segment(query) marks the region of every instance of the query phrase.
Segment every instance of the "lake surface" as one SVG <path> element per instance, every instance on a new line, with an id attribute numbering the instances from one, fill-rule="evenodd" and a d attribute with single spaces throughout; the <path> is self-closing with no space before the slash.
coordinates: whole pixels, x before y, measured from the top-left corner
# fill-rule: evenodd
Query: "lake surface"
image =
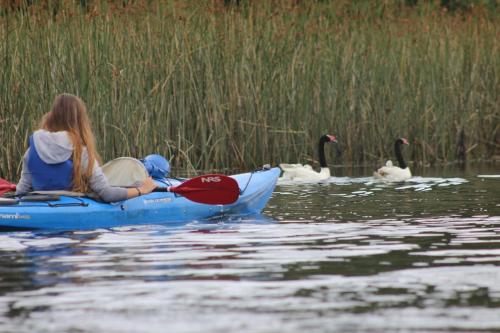
<path id="1" fill-rule="evenodd" d="M 417 176 L 405 183 L 389 184 L 375 182 L 366 170 L 337 169 L 335 177 L 321 184 L 280 184 L 262 216 L 233 220 L 195 221 L 176 228 L 163 225 L 139 226 L 72 232 L 0 232 L 0 332 L 355 332 L 477 332 L 500 331 L 500 175 L 499 166 L 486 166 L 466 169 L 426 169 L 414 172 Z"/>

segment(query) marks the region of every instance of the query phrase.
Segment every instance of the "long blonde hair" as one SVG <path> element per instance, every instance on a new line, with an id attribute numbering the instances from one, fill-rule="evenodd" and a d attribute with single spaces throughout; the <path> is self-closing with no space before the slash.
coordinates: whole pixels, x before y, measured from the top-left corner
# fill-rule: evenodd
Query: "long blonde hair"
<path id="1" fill-rule="evenodd" d="M 67 93 L 56 96 L 51 111 L 44 115 L 41 122 L 40 127 L 41 128 L 51 132 L 63 131 L 67 131 L 74 148 L 72 157 L 73 167 L 73 190 L 80 192 L 89 192 L 89 182 L 92 174 L 95 161 L 101 161 L 96 149 L 95 144 L 95 138 L 91 128 L 91 124 L 87 113 L 85 103 L 78 97 Z M 82 153 L 85 146 L 88 154 L 88 162 L 86 170 L 82 170 Z"/>

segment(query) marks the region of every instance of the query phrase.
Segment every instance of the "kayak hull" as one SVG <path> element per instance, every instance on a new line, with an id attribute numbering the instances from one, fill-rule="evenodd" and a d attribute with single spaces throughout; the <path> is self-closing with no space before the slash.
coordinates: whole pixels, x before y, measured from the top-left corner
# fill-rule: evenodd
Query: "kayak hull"
<path id="1" fill-rule="evenodd" d="M 197 220 L 204 220 L 220 216 L 241 216 L 259 214 L 267 203 L 275 187 L 280 171 L 278 167 L 230 176 L 238 182 L 241 194 L 235 203 L 227 205 L 212 205 L 196 203 L 185 198 L 169 192 L 156 192 L 119 202 L 108 204 L 85 198 L 62 196 L 56 201 L 30 202 L 20 202 L 16 205 L 0 206 L 0 227 L 9 228 L 68 230 L 107 228 L 129 225 L 148 224 L 167 224 L 175 225 Z M 180 181 L 173 179 L 165 179 L 160 182 L 166 185 L 177 185 Z"/>

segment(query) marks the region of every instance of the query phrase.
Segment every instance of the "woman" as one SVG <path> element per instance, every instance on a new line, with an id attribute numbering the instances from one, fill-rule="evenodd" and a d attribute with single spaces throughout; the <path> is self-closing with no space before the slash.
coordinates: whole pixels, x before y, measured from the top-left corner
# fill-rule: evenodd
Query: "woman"
<path id="1" fill-rule="evenodd" d="M 140 187 L 130 188 L 114 187 L 110 186 L 98 163 L 99 157 L 95 147 L 95 140 L 87 114 L 85 105 L 81 99 L 71 94 L 62 94 L 56 97 L 51 111 L 43 116 L 39 130 L 35 131 L 30 138 L 29 147 L 24 156 L 21 178 L 17 185 L 16 194 L 24 194 L 31 191 L 52 190 L 68 190 L 85 193 L 94 192 L 105 202 L 114 202 L 123 200 L 152 192 L 156 186 L 150 177 Z"/>

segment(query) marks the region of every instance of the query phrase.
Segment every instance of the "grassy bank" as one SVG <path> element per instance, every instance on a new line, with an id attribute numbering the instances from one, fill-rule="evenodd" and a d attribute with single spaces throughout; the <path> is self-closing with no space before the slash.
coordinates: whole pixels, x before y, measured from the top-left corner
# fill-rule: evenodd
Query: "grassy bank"
<path id="1" fill-rule="evenodd" d="M 349 1 L 259 1 L 228 6 L 222 1 L 186 1 L 177 1 L 86 4 L 82 6 L 70 1 L 36 3 L 28 7 L 4 10 L 0 18 L 1 34 L 0 57 L 2 64 L 0 79 L 0 176 L 15 179 L 20 171 L 19 161 L 26 148 L 27 137 L 50 106 L 55 95 L 63 91 L 80 95 L 87 104 L 98 139 L 99 148 L 104 160 L 124 155 L 140 157 L 153 152 L 176 157 L 174 164 L 183 169 L 252 168 L 266 163 L 301 162 L 316 158 L 316 142 L 320 135 L 327 132 L 338 136 L 343 151 L 342 158 L 336 158 L 333 149 L 328 150 L 329 163 L 375 164 L 392 155 L 392 141 L 397 136 L 407 136 L 412 144 L 404 153 L 415 163 L 430 164 L 456 160 L 460 130 L 465 133 L 465 147 L 468 159 L 488 159 L 498 154 L 500 134 L 500 63 L 498 14 L 486 6 L 475 6 L 467 11 L 451 13 L 432 3 L 427 2 L 411 6 L 364 1 L 353 4 Z"/>

